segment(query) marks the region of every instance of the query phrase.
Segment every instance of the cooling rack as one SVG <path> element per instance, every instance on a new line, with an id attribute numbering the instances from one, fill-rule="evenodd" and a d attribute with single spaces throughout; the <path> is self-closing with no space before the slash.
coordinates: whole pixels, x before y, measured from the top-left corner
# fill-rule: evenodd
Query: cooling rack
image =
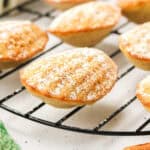
<path id="1" fill-rule="evenodd" d="M 57 49 L 61 50 L 66 48 L 64 43 L 55 37 L 49 34 L 50 38 L 49 43 L 44 52 L 41 53 L 32 59 L 25 63 L 20 65 L 15 68 L 7 70 L 0 72 L 0 108 L 5 110 L 13 114 L 32 121 L 45 125 L 66 130 L 83 133 L 99 135 L 120 136 L 129 136 L 150 135 L 150 130 L 144 130 L 148 125 L 150 121 L 149 114 L 143 110 L 136 98 L 133 88 L 131 93 L 129 88 L 133 86 L 132 80 L 139 81 L 143 77 L 149 73 L 147 72 L 141 71 L 136 68 L 130 64 L 126 61 L 118 48 L 106 42 L 101 42 L 97 47 L 102 49 L 109 54 L 111 58 L 118 63 L 119 67 L 119 75 L 117 83 L 119 87 L 114 88 L 114 93 L 114 96 L 118 94 L 119 101 L 120 103 L 115 105 L 115 108 L 112 110 L 103 110 L 102 104 L 95 104 L 95 106 L 84 106 L 62 111 L 55 109 L 58 113 L 58 119 L 53 120 L 45 119 L 41 115 L 49 116 L 51 114 L 44 111 L 48 109 L 54 109 L 49 106 L 47 108 L 46 104 L 40 101 L 34 101 L 32 106 L 29 101 L 30 106 L 25 106 L 26 112 L 22 111 L 23 106 L 26 100 L 35 99 L 27 93 L 25 88 L 19 83 L 18 75 L 18 71 L 23 67 L 33 61 L 51 53 L 57 51 Z M 57 16 L 60 12 L 53 9 L 49 6 L 41 1 L 37 0 L 33 0 L 27 2 L 22 5 L 15 8 L 0 16 L 0 20 L 15 19 L 29 19 L 40 25 L 44 28 Z M 136 126 L 129 130 L 120 129 L 116 124 L 115 130 L 110 129 L 110 130 L 105 129 L 105 127 L 110 126 L 116 122 L 117 122 L 117 117 L 123 112 L 127 110 L 128 114 L 125 119 L 130 118 L 130 116 L 132 120 L 132 115 L 136 111 L 135 106 L 133 103 L 137 103 L 139 111 L 139 113 L 143 113 L 142 121 L 138 122 L 138 118 L 134 118 L 137 120 L 135 122 Z M 101 112 L 104 111 L 104 117 L 102 117 L 102 114 L 94 114 L 95 118 L 90 118 L 89 123 L 90 123 L 95 119 L 96 121 L 99 115 L 100 119 L 92 127 L 88 125 L 84 127 L 76 122 L 83 122 L 79 116 L 79 115 L 88 116 L 86 109 L 92 109 L 92 107 L 96 107 L 96 105 L 100 105 L 97 109 Z M 130 26 L 135 24 L 129 22 L 127 19 L 123 18 L 119 25 L 112 31 L 108 37 L 112 43 L 116 42 L 113 38 L 112 40 L 110 36 L 117 37 L 123 32 L 129 28 Z M 115 92 L 118 88 L 120 92 L 121 90 L 126 91 L 124 95 L 119 95 L 119 93 Z M 115 98 L 110 94 L 107 98 L 103 98 L 107 101 L 112 98 L 115 102 Z M 119 89 L 120 85 L 123 81 L 124 89 Z M 130 87 L 125 86 L 128 82 L 132 82 L 131 83 Z M 14 105 L 19 104 L 19 109 Z M 74 118 L 78 118 L 73 121 L 69 121 Z M 107 50 L 111 47 L 114 50 Z M 55 113 L 50 116 L 55 117 Z M 41 114 L 36 116 L 35 114 Z"/>

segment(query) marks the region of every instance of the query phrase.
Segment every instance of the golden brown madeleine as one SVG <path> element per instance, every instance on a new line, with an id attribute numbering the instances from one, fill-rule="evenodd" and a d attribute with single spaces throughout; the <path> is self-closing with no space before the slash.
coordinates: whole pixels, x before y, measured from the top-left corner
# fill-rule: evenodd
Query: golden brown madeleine
<path id="1" fill-rule="evenodd" d="M 120 9 L 116 6 L 103 2 L 99 2 L 97 1 L 95 2 L 91 2 L 74 7 L 68 10 L 59 16 L 53 21 L 48 30 L 50 32 L 55 35 L 59 37 L 64 41 L 73 45 L 78 46 L 92 46 L 94 45 L 104 38 L 112 29 L 118 22 L 120 17 Z"/>
<path id="2" fill-rule="evenodd" d="M 55 8 L 62 10 L 64 10 L 72 7 L 76 5 L 78 5 L 82 3 L 85 3 L 91 1 L 95 1 L 93 0 L 45 0 L 45 2 L 46 2 Z"/>
<path id="3" fill-rule="evenodd" d="M 136 93 L 137 97 L 141 102 L 145 108 L 149 111 L 150 111 L 150 75 L 144 79 L 138 84 Z"/>
<path id="4" fill-rule="evenodd" d="M 29 59 L 35 55 L 43 50 L 48 40 L 48 38 L 47 34 L 34 24 L 29 21 L 3 21 L 5 22 L 0 22 L 0 69 L 6 69 L 12 67 L 14 67 L 19 64 Z"/>
<path id="5" fill-rule="evenodd" d="M 136 145 L 125 148 L 124 150 L 150 150 L 150 143 L 146 143 L 144 144 Z"/>
<path id="6" fill-rule="evenodd" d="M 121 8 L 124 15 L 128 17 L 131 21 L 133 21 L 137 23 L 143 23 L 149 21 L 150 21 L 150 0 L 118 0 L 118 3 Z"/>
<path id="7" fill-rule="evenodd" d="M 122 35 L 121 35 L 119 44 L 120 48 L 127 58 L 136 66 L 142 69 L 146 70 L 150 70 L 150 22 L 143 24 L 138 26 L 126 33 Z"/>
<path id="8" fill-rule="evenodd" d="M 99 50 L 90 48 L 76 48 L 75 50 L 62 52 L 58 54 L 45 58 L 39 60 L 29 65 L 20 72 L 20 76 L 22 83 L 27 89 L 29 91 L 33 94 L 41 98 L 45 102 L 59 108 L 67 108 L 75 106 L 80 106 L 88 104 L 92 104 L 107 94 L 112 88 L 117 78 L 117 68 L 116 64 L 112 61 L 110 57 L 103 52 Z"/>

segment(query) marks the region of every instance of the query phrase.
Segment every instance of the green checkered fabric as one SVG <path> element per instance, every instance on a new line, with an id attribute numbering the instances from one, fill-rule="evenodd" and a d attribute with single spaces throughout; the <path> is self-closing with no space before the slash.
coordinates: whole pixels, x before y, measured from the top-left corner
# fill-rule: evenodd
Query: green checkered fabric
<path id="1" fill-rule="evenodd" d="M 5 128 L 3 123 L 0 122 L 0 150 L 20 150 L 19 146 L 18 146 L 10 136 Z"/>

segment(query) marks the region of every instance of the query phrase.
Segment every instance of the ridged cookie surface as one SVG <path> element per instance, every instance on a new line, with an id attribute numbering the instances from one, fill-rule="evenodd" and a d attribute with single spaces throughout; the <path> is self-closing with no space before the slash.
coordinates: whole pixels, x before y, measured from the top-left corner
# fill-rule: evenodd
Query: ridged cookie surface
<path id="1" fill-rule="evenodd" d="M 81 105 L 90 104 L 101 98 L 109 92 L 113 86 L 116 80 L 117 76 L 117 67 L 113 61 L 103 52 L 95 49 L 89 48 L 79 48 L 71 51 L 67 51 L 36 61 L 22 70 L 20 74 L 21 76 L 21 80 L 23 84 L 26 88 L 34 94 L 39 96 L 43 98 L 48 98 L 49 100 L 46 99 L 46 102 L 52 101 L 52 98 L 59 103 L 63 102 L 67 105 Z"/>
<path id="2" fill-rule="evenodd" d="M 137 66 L 141 68 L 146 70 L 150 70 L 150 22 L 143 24 L 138 26 L 123 34 L 120 38 L 120 42 L 119 44 L 121 49 L 127 57 L 128 58 Z"/>
<path id="3" fill-rule="evenodd" d="M 79 6 L 73 8 L 65 12 L 56 18 L 52 23 L 49 28 L 49 31 L 55 33 L 64 33 L 71 32 L 86 31 L 94 29 L 105 28 L 115 26 L 118 21 L 120 17 L 120 9 L 116 6 L 107 3 L 101 2 L 88 2 L 90 3 L 83 4 Z"/>
<path id="4" fill-rule="evenodd" d="M 46 44 L 48 39 L 47 34 L 34 24 L 29 21 L 7 21 L 3 22 L 0 22 L 0 63 L 4 63 L 9 62 L 11 63 L 16 62 L 22 62 L 30 58 L 39 52 L 43 50 Z"/>
<path id="5" fill-rule="evenodd" d="M 75 46 L 82 47 L 90 47 L 96 44 L 100 41 L 116 26 L 119 21 L 120 17 L 121 16 L 119 7 L 116 6 L 108 3 L 97 1 L 93 2 L 90 2 L 80 5 L 74 7 L 66 11 L 59 16 L 54 19 L 52 23 L 50 25 L 47 31 L 59 37 L 63 41 Z"/>

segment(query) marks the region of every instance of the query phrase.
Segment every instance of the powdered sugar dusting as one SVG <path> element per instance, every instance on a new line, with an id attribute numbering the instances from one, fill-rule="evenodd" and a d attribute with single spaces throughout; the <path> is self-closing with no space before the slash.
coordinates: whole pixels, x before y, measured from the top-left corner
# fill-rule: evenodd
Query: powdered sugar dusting
<path id="1" fill-rule="evenodd" d="M 42 51 L 47 41 L 47 36 L 45 32 L 44 32 L 39 28 L 35 25 L 33 24 L 29 21 L 3 21 L 5 22 L 0 22 L 0 43 L 1 47 L 0 52 L 0 58 L 10 61 L 23 61 L 27 59 L 32 57 L 35 54 L 40 51 Z"/>
<path id="2" fill-rule="evenodd" d="M 89 28 L 92 29 L 103 27 L 112 26 L 114 26 L 118 20 L 120 16 L 120 12 L 119 8 L 110 4 L 102 2 L 89 2 L 89 3 L 78 6 L 71 9 L 65 12 L 55 19 L 51 25 L 50 26 L 50 30 L 54 31 L 56 31 L 54 30 L 63 32 L 75 30 L 81 30 Z"/>
<path id="3" fill-rule="evenodd" d="M 92 101 L 97 100 L 105 95 L 112 87 L 117 77 L 117 67 L 108 56 L 101 51 L 95 49 L 89 48 L 80 48 L 70 51 L 64 52 L 36 61 L 27 67 L 22 71 L 21 78 L 26 80 L 27 85 L 33 87 L 40 91 L 43 91 L 53 97 L 61 97 L 64 99 L 69 100 Z"/>
<path id="4" fill-rule="evenodd" d="M 138 93 L 144 97 L 149 97 L 150 98 L 150 76 L 148 76 L 140 82 L 139 87 L 137 91 L 137 93 Z M 150 99 L 148 99 L 146 100 L 150 100 Z"/>
<path id="5" fill-rule="evenodd" d="M 146 58 L 150 60 L 150 22 L 139 26 L 132 30 L 124 34 L 123 33 L 122 40 L 122 44 L 127 47 L 128 52 L 133 55 L 137 55 L 137 56 L 142 58 Z"/>

